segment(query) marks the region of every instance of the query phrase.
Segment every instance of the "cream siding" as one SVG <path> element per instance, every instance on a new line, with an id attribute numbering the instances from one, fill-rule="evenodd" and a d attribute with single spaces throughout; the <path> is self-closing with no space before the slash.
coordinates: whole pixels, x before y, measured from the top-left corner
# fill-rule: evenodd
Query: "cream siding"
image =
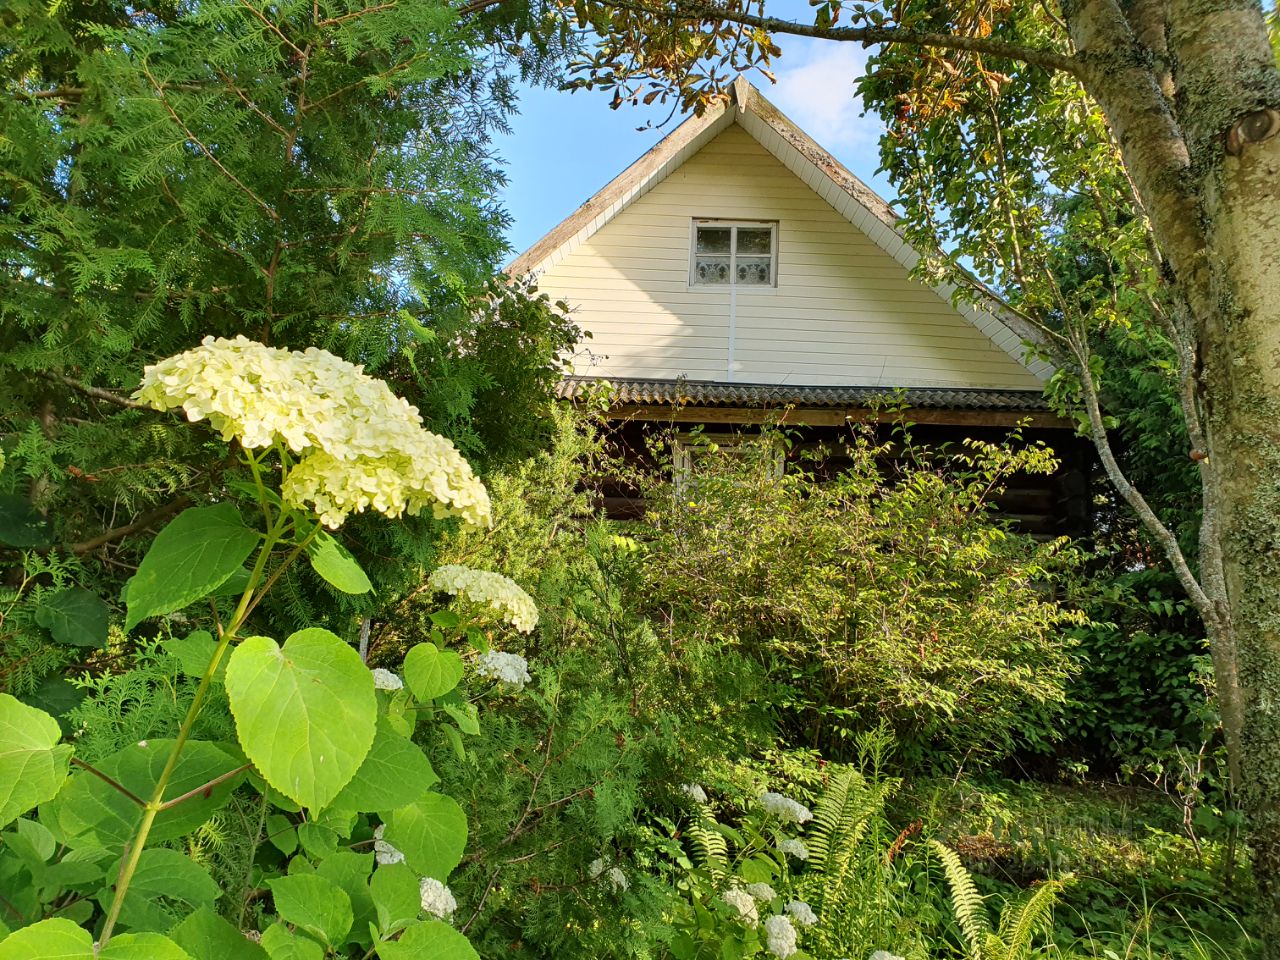
<path id="1" fill-rule="evenodd" d="M 542 274 L 540 289 L 573 305 L 576 322 L 593 335 L 575 359 L 576 374 L 617 378 L 671 378 L 802 385 L 922 386 L 1039 389 L 1040 381 L 928 287 L 908 277 L 907 270 L 761 146 L 741 125 L 734 123 Z M 695 218 L 778 222 L 777 288 L 689 287 L 690 222 Z"/>

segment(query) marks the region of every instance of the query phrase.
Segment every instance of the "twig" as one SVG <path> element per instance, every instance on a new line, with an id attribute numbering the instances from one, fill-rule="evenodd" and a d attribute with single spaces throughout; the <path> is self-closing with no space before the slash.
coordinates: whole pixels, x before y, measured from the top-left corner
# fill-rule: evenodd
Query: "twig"
<path id="1" fill-rule="evenodd" d="M 56 374 L 44 374 L 48 378 L 69 387 L 87 396 L 129 409 L 152 410 L 148 405 L 105 389 L 85 384 L 68 376 Z"/>
<path id="2" fill-rule="evenodd" d="M 155 508 L 129 524 L 109 530 L 91 539 L 73 544 L 69 548 L 72 553 L 79 555 L 91 552 L 101 546 L 124 538 L 148 527 L 167 516 L 180 510 L 191 504 L 190 498 L 183 495 L 168 504 Z"/>
<path id="3" fill-rule="evenodd" d="M 159 809 L 163 811 L 175 806 L 190 798 L 199 794 L 208 792 L 221 783 L 248 770 L 252 767 L 252 763 L 247 763 L 239 767 L 227 772 L 180 796 L 161 804 Z"/>
<path id="4" fill-rule="evenodd" d="M 114 779 L 79 758 L 71 757 L 71 763 L 84 769 L 113 787 L 141 807 L 145 807 L 147 802 Z"/>

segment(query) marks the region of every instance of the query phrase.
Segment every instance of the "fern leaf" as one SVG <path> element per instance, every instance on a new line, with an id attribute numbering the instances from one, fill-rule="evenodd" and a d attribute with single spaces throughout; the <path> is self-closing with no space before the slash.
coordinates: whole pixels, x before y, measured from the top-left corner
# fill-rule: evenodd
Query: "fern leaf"
<path id="1" fill-rule="evenodd" d="M 936 840 L 929 840 L 931 847 L 943 866 L 943 870 L 951 890 L 952 903 L 957 922 L 969 946 L 972 960 L 985 960 L 987 936 L 991 933 L 983 897 L 979 893 L 971 876 L 956 853 L 944 844 Z"/>

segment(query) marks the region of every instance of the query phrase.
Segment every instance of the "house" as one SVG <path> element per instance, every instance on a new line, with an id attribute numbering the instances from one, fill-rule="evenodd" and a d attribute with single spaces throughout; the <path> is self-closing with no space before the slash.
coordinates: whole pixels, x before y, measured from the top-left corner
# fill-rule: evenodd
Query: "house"
<path id="1" fill-rule="evenodd" d="M 610 381 L 620 437 L 639 450 L 639 436 L 655 425 L 701 426 L 710 433 L 752 429 L 772 417 L 797 427 L 812 443 L 822 443 L 847 430 L 849 421 L 884 417 L 876 401 L 894 394 L 922 441 L 939 442 L 966 437 L 998 438 L 1022 421 L 1029 437 L 1047 440 L 1064 461 L 1054 478 L 1027 478 L 1008 493 L 1002 506 L 1034 533 L 1079 532 L 1088 513 L 1087 451 L 1068 423 L 1049 412 L 1041 391 L 1053 368 L 1026 353 L 1036 334 L 993 297 L 989 310 L 952 302 L 952 287 L 932 287 L 910 275 L 920 255 L 902 239 L 892 208 L 740 77 L 729 101 L 687 120 L 522 255 L 508 268 L 512 275 L 535 274 L 540 290 L 571 305 L 576 322 L 590 335 L 560 391 L 570 401 L 601 380 Z M 626 513 L 625 492 L 613 491 L 611 512 Z"/>

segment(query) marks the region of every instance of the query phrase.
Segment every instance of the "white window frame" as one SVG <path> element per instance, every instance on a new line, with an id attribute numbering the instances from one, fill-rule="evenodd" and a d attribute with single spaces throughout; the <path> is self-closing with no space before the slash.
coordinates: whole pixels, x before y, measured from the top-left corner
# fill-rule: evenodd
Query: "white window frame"
<path id="1" fill-rule="evenodd" d="M 682 494 L 694 478 L 694 450 L 712 443 L 721 448 L 735 448 L 760 440 L 758 435 L 733 432 L 697 433 L 683 431 L 674 435 L 672 464 L 673 472 L 673 484 L 677 495 Z M 775 478 L 779 479 L 784 475 L 786 459 L 785 450 L 781 444 L 772 444 L 773 461 L 772 471 Z"/>
<path id="2" fill-rule="evenodd" d="M 778 256 L 780 230 L 778 221 L 739 220 L 695 217 L 691 219 L 689 249 L 688 278 L 688 289 L 708 290 L 736 288 L 748 291 L 756 291 L 776 289 L 778 284 L 779 265 Z M 771 281 L 767 284 L 739 284 L 737 280 L 736 263 L 736 233 L 738 228 L 770 229 L 771 238 L 770 250 L 771 270 Z M 726 284 L 699 283 L 696 279 L 697 233 L 699 227 L 730 228 L 730 282 Z"/>

